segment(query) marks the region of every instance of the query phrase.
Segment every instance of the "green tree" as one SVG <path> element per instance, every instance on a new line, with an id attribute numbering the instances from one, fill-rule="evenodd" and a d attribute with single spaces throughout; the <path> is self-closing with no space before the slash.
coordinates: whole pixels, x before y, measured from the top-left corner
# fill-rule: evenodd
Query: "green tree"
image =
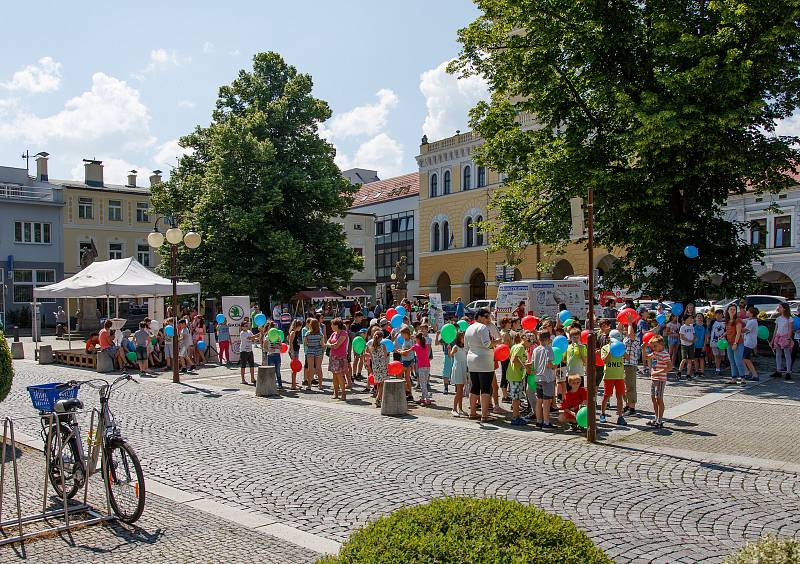
<path id="1" fill-rule="evenodd" d="M 279 54 L 270 52 L 254 55 L 252 71 L 242 70 L 232 84 L 221 87 L 211 123 L 181 138 L 180 145 L 189 150 L 166 182 L 151 189 L 154 210 L 158 213 L 179 215 L 183 229 L 193 228 L 202 235 L 202 245 L 194 251 L 181 247 L 179 264 L 181 277 L 201 282 L 204 291 L 213 294 L 251 294 L 264 303 L 272 296 L 287 297 L 303 287 L 320 286 L 335 288 L 348 281 L 353 271 L 361 268 L 361 260 L 347 244 L 343 228 L 330 218 L 345 214 L 355 191 L 342 176 L 334 161 L 335 149 L 318 135 L 318 126 L 332 115 L 328 104 L 312 95 L 312 78 L 287 65 Z M 162 249 L 162 272 L 169 271 L 169 249 Z"/>
<path id="2" fill-rule="evenodd" d="M 606 278 L 606 285 L 626 286 L 653 295 L 664 294 L 683 299 L 705 293 L 712 279 L 721 285 L 717 292 L 734 294 L 749 289 L 756 281 L 752 264 L 762 253 L 741 238 L 744 225 L 729 220 L 721 210 L 729 195 L 747 191 L 776 192 L 790 186 L 798 157 L 797 137 L 775 135 L 776 121 L 791 115 L 798 106 L 799 0 L 476 0 L 484 15 L 459 32 L 463 52 L 449 67 L 452 73 L 485 75 L 492 91 L 491 101 L 478 104 L 471 112 L 471 126 L 485 138 L 478 161 L 508 175 L 507 189 L 496 192 L 492 202 L 500 220 L 488 225 L 494 247 L 516 250 L 530 243 L 564 243 L 570 236 L 569 198 L 586 196 L 589 185 L 594 190 L 597 245 L 621 250 L 622 257 Z M 519 126 L 518 115 L 531 113 L 542 127 L 524 130 Z M 682 252 L 687 244 L 699 247 L 700 258 L 689 261 Z"/>
<path id="3" fill-rule="evenodd" d="M 12 385 L 14 374 L 12 359 L 10 349 L 4 334 L 0 330 L 0 403 L 7 397 Z"/>

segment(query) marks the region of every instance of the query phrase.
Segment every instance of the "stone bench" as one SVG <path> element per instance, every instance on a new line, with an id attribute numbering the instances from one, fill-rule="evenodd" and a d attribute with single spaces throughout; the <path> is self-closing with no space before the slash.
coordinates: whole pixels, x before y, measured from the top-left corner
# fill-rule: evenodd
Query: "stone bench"
<path id="1" fill-rule="evenodd" d="M 395 416 L 406 415 L 408 410 L 405 387 L 405 379 L 390 378 L 383 382 L 382 387 L 381 415 Z"/>
<path id="2" fill-rule="evenodd" d="M 20 340 L 15 342 L 11 342 L 10 345 L 12 359 L 24 359 L 24 349 L 23 344 Z"/>
<path id="3" fill-rule="evenodd" d="M 54 356 L 53 351 L 51 345 L 43 345 L 39 347 L 38 357 L 38 361 L 41 365 L 54 363 Z"/>
<path id="4" fill-rule="evenodd" d="M 257 373 L 255 395 L 258 397 L 268 397 L 278 395 L 278 391 L 277 384 L 275 366 L 257 366 Z"/>
<path id="5" fill-rule="evenodd" d="M 97 372 L 102 373 L 107 373 L 114 372 L 115 368 L 113 360 L 107 353 L 101 351 L 96 354 L 96 364 Z"/>

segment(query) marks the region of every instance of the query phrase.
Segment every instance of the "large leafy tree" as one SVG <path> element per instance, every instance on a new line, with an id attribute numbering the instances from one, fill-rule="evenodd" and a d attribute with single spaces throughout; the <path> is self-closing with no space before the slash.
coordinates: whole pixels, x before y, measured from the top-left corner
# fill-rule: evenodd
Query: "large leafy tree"
<path id="1" fill-rule="evenodd" d="M 167 181 L 151 190 L 155 212 L 178 215 L 184 228 L 193 228 L 202 235 L 202 245 L 196 250 L 181 248 L 180 267 L 182 277 L 198 281 L 209 294 L 247 294 L 256 296 L 263 304 L 272 296 L 285 298 L 303 287 L 336 287 L 350 279 L 352 272 L 361 267 L 361 259 L 348 247 L 342 227 L 330 218 L 343 215 L 351 203 L 354 191 L 334 163 L 335 149 L 318 135 L 318 126 L 332 115 L 328 104 L 312 95 L 312 78 L 289 65 L 275 52 L 255 54 L 252 71 L 242 70 L 232 84 L 221 87 L 211 123 L 181 138 L 180 145 L 189 150 Z M 163 270 L 168 270 L 168 254 L 164 253 Z"/>
<path id="2" fill-rule="evenodd" d="M 553 243 L 557 250 L 570 236 L 570 197 L 586 197 L 588 186 L 594 189 L 597 244 L 622 251 L 622 257 L 606 278 L 606 285 L 627 286 L 654 295 L 663 293 L 681 299 L 704 293 L 711 279 L 721 286 L 718 293 L 744 292 L 756 281 L 752 263 L 762 255 L 741 238 L 744 225 L 728 220 L 722 209 L 729 195 L 751 190 L 776 192 L 789 186 L 798 156 L 797 138 L 775 135 L 776 121 L 791 115 L 798 106 L 800 0 L 475 0 L 484 14 L 459 33 L 463 53 L 449 68 L 453 72 L 486 76 L 493 96 L 473 109 L 471 125 L 486 139 L 477 160 L 508 175 L 507 189 L 496 192 L 493 202 L 499 220 L 491 224 L 494 246 L 517 251 L 530 243 Z M 533 114 L 541 127 L 526 130 L 518 125 L 520 113 Z M 699 247 L 700 258 L 689 261 L 682 252 L 687 244 Z"/>

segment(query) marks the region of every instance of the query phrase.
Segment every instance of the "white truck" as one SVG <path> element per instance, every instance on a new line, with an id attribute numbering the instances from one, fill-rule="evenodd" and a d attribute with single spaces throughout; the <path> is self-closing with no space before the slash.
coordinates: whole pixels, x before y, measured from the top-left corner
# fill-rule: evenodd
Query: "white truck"
<path id="1" fill-rule="evenodd" d="M 513 282 L 504 282 L 499 285 L 495 312 L 497 320 L 513 316 L 520 302 L 524 302 L 526 312 L 531 311 L 538 317 L 547 316 L 552 319 L 557 317 L 559 310 L 559 305 L 563 303 L 574 316 L 580 319 L 585 319 L 586 315 L 587 285 L 583 280 L 522 280 Z"/>

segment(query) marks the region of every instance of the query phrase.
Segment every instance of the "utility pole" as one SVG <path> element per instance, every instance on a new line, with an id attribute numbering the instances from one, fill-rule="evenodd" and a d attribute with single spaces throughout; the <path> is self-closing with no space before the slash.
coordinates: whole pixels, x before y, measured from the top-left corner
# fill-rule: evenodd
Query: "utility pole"
<path id="1" fill-rule="evenodd" d="M 587 408 L 587 441 L 596 442 L 596 398 L 597 390 L 595 376 L 596 368 L 595 364 L 596 354 L 596 339 L 594 323 L 594 254 L 593 250 L 594 242 L 593 217 L 593 188 L 590 184 L 588 188 L 587 210 L 588 214 L 587 228 L 588 232 L 588 294 L 588 305 L 587 322 L 589 333 L 587 345 L 587 359 L 588 363 L 586 371 L 588 397 Z"/>

